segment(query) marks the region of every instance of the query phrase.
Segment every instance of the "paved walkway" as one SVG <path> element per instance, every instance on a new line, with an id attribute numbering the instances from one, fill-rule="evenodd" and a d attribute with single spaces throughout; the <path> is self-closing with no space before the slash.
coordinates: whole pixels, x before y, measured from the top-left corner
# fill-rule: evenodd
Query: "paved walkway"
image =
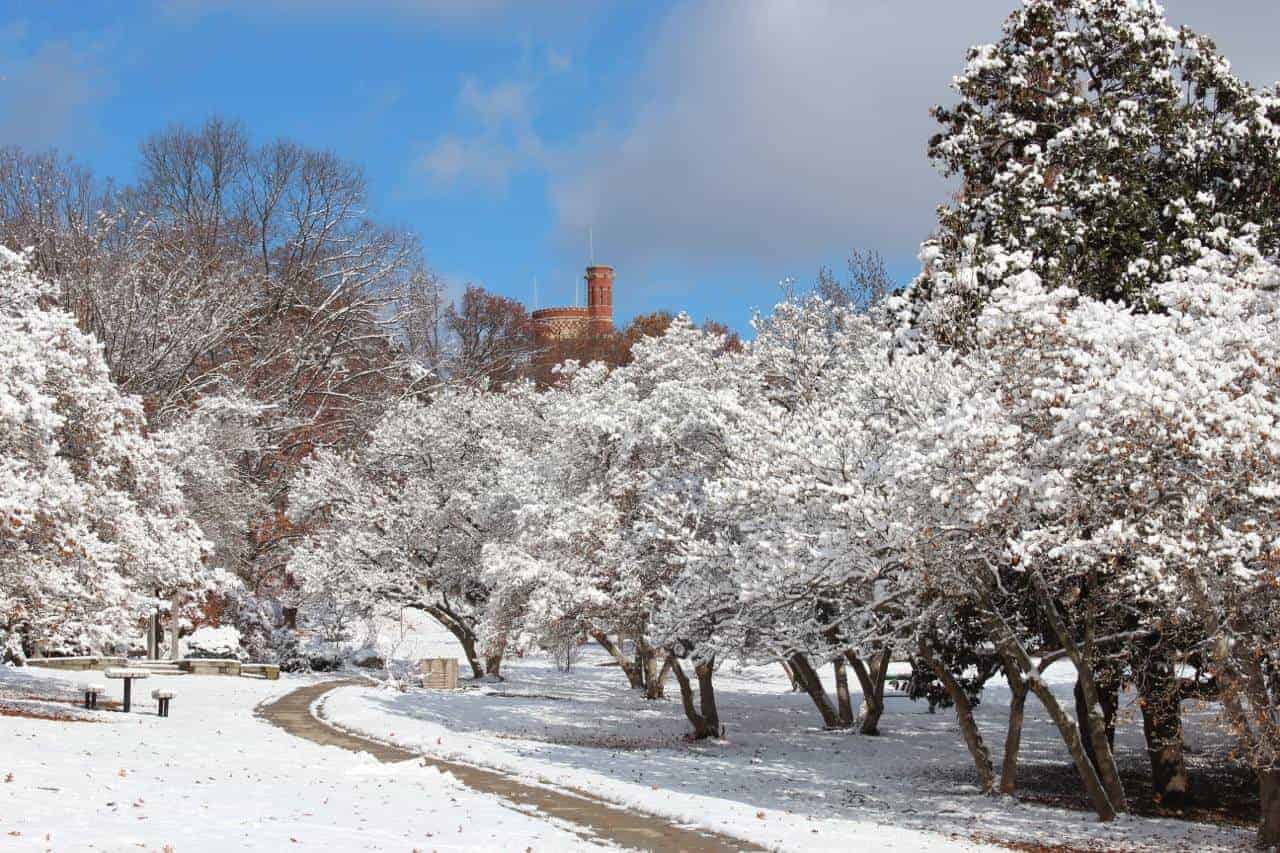
<path id="1" fill-rule="evenodd" d="M 735 853 L 739 851 L 761 851 L 765 849 L 744 841 L 675 825 L 662 818 L 622 808 L 581 792 L 569 793 L 522 783 L 502 773 L 414 753 L 339 729 L 316 718 L 309 710 L 318 698 L 339 687 L 364 684 L 354 680 L 338 680 L 302 687 L 258 708 L 258 716 L 300 738 L 356 752 L 366 752 L 385 763 L 414 760 L 449 773 L 473 790 L 497 796 L 522 812 L 532 808 L 568 824 L 575 833 L 587 840 L 616 844 L 627 848 L 674 853 Z"/>

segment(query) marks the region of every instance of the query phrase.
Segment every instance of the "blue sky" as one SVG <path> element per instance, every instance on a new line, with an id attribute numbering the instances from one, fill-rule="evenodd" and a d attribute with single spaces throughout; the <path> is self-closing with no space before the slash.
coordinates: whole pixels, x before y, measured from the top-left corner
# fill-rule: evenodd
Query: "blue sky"
<path id="1" fill-rule="evenodd" d="M 948 191 L 924 158 L 929 106 L 947 98 L 947 84 L 971 43 L 993 40 L 1013 0 L 889 2 L 885 0 L 545 0 L 148 0 L 102 3 L 73 0 L 0 0 L 0 144 L 60 147 L 104 174 L 130 178 L 139 139 L 171 122 L 197 123 L 212 114 L 239 118 L 258 142 L 285 135 L 364 165 L 372 187 L 374 215 L 420 233 L 430 264 L 456 288 L 468 280 L 529 303 L 536 275 L 543 305 L 569 303 L 587 257 L 587 225 L 594 231 L 596 260 L 617 266 L 616 305 L 620 321 L 641 310 L 683 310 L 746 328 L 752 308 L 772 305 L 784 276 L 810 282 L 820 263 L 840 267 L 849 247 L 880 249 L 899 280 L 913 274 L 914 248 L 930 228 L 933 207 Z M 1280 28 L 1280 12 L 1269 1 L 1239 0 L 1220 10 L 1209 0 L 1168 0 L 1171 17 L 1213 34 L 1246 77 L 1270 81 L 1280 76 L 1270 43 Z"/>

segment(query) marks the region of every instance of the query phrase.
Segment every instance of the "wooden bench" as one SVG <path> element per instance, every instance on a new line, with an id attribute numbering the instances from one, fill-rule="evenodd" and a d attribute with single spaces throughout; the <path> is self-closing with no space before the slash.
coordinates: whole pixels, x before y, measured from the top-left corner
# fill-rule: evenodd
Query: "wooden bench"
<path id="1" fill-rule="evenodd" d="M 158 702 L 158 717 L 169 717 L 170 704 L 175 695 L 172 691 L 157 689 L 152 692 L 152 698 Z"/>
<path id="2" fill-rule="evenodd" d="M 98 705 L 98 696 L 107 691 L 104 685 L 92 684 L 84 687 L 84 707 L 87 709 L 96 709 Z"/>
<path id="3" fill-rule="evenodd" d="M 240 666 L 240 675 L 248 677 L 256 677 L 268 680 L 279 680 L 280 669 L 278 665 L 255 663 L 245 663 Z"/>

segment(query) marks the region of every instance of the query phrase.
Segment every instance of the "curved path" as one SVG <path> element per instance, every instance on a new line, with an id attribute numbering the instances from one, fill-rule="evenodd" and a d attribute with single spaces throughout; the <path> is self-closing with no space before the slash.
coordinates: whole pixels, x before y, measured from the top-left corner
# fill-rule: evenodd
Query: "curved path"
<path id="1" fill-rule="evenodd" d="M 735 853 L 739 851 L 763 851 L 761 847 L 732 838 L 675 825 L 663 818 L 628 810 L 582 792 L 570 793 L 523 783 L 502 773 L 415 753 L 346 731 L 319 720 L 311 712 L 312 704 L 332 690 L 345 686 L 360 686 L 363 682 L 339 679 L 302 687 L 256 709 L 256 715 L 296 736 L 316 743 L 370 754 L 384 763 L 414 760 L 448 773 L 473 790 L 495 795 L 523 812 L 532 808 L 568 824 L 571 830 L 586 840 L 616 844 L 628 848 L 676 853 Z"/>

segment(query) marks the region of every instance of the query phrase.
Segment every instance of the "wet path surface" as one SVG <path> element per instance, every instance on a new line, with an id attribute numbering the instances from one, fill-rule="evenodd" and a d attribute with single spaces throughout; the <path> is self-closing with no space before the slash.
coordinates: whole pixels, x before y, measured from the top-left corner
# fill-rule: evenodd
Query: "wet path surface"
<path id="1" fill-rule="evenodd" d="M 338 680 L 302 687 L 257 708 L 257 716 L 300 738 L 319 744 L 370 754 L 383 763 L 413 761 L 449 773 L 472 790 L 497 796 L 523 813 L 533 809 L 564 823 L 583 839 L 632 849 L 682 853 L 733 853 L 740 851 L 761 851 L 765 848 L 727 837 L 669 823 L 666 819 L 625 809 L 583 793 L 570 793 L 523 783 L 502 773 L 422 755 L 339 729 L 316 718 L 311 712 L 311 705 L 330 691 L 346 686 L 362 686 L 364 681 Z"/>

